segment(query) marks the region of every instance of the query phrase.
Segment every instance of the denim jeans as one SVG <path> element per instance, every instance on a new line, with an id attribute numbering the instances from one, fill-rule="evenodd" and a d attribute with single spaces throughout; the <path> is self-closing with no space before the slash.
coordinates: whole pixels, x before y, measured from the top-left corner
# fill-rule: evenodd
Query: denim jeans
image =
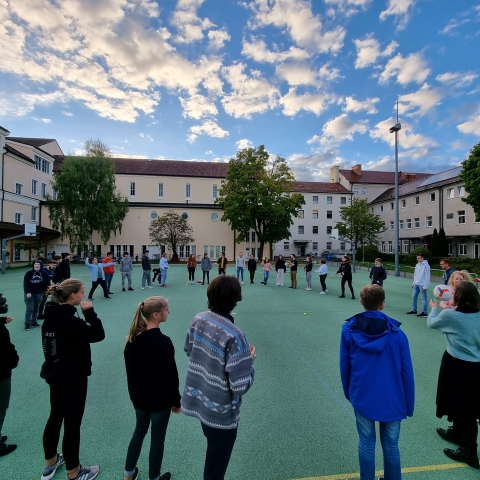
<path id="1" fill-rule="evenodd" d="M 145 288 L 145 284 L 146 282 L 148 286 L 151 286 L 151 270 L 146 270 L 148 271 L 143 271 L 142 282 L 142 288 Z"/>
<path id="2" fill-rule="evenodd" d="M 237 278 L 243 282 L 244 280 L 244 267 L 237 267 Z"/>
<path id="3" fill-rule="evenodd" d="M 312 272 L 310 271 L 311 272 L 306 272 L 306 276 L 307 288 L 312 288 Z"/>
<path id="4" fill-rule="evenodd" d="M 203 270 L 203 282 L 205 285 L 205 277 L 207 277 L 207 282 L 209 285 L 209 270 Z"/>
<path id="5" fill-rule="evenodd" d="M 420 292 L 422 295 L 422 312 L 424 313 L 428 313 L 427 291 L 428 290 L 423 290 L 422 286 L 420 285 L 414 285 L 413 287 L 412 302 L 412 311 L 417 311 L 417 299 Z"/>
<path id="6" fill-rule="evenodd" d="M 165 285 L 166 283 L 167 278 L 168 274 L 168 269 L 161 269 L 162 285 Z"/>
<path id="7" fill-rule="evenodd" d="M 105 280 L 107 287 L 108 292 L 112 291 L 110 290 L 113 277 L 113 273 L 109 274 L 105 273 Z"/>
<path id="8" fill-rule="evenodd" d="M 237 428 L 228 430 L 213 428 L 202 424 L 203 433 L 207 439 L 207 449 L 204 470 L 204 480 L 223 480 L 228 466 L 237 435 Z"/>
<path id="9" fill-rule="evenodd" d="M 151 440 L 149 456 L 149 479 L 158 479 L 160 475 L 162 461 L 163 459 L 165 437 L 171 412 L 170 408 L 159 412 L 150 412 L 138 409 L 135 409 L 136 417 L 136 426 L 128 448 L 124 475 L 129 476 L 134 474 L 134 470 L 140 455 L 144 438 L 147 433 L 151 422 Z"/>
<path id="10" fill-rule="evenodd" d="M 357 429 L 359 436 L 358 450 L 360 469 L 360 480 L 375 480 L 375 448 L 376 440 L 375 421 L 368 419 L 355 411 Z M 380 427 L 380 438 L 382 446 L 384 461 L 384 480 L 402 480 L 401 470 L 400 457 L 398 446 L 401 420 L 389 422 L 378 422 Z"/>
<path id="11" fill-rule="evenodd" d="M 268 279 L 269 277 L 270 271 L 264 271 L 264 283 L 266 284 L 268 283 Z"/>
<path id="12" fill-rule="evenodd" d="M 37 318 L 40 305 L 43 299 L 44 295 L 42 292 L 37 294 L 31 294 L 31 298 L 27 298 L 26 294 L 24 295 L 24 299 L 26 306 L 25 321 L 25 325 L 29 325 L 37 322 Z"/>

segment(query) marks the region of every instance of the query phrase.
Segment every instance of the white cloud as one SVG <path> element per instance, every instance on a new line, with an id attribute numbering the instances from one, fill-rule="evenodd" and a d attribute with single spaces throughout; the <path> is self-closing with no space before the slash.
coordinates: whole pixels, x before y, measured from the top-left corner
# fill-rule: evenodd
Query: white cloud
<path id="1" fill-rule="evenodd" d="M 313 14 L 311 2 L 307 0 L 254 0 L 247 5 L 254 11 L 255 17 L 251 27 L 255 28 L 269 26 L 274 26 L 281 29 L 286 29 L 297 46 L 308 49 L 309 51 L 323 53 L 331 52 L 336 53 L 342 48 L 346 31 L 343 27 L 338 26 L 331 30 L 325 31 L 320 16 Z"/>
<path id="2" fill-rule="evenodd" d="M 359 112 L 365 110 L 367 114 L 373 114 L 377 113 L 377 110 L 375 104 L 381 100 L 377 97 L 368 98 L 363 101 L 358 100 L 351 96 L 345 97 L 345 107 L 343 107 L 344 112 L 345 111 Z"/>
<path id="3" fill-rule="evenodd" d="M 325 0 L 325 4 L 336 7 L 337 11 L 348 16 L 350 16 L 356 13 L 360 10 L 365 10 L 369 7 L 373 0 Z M 334 10 L 330 13 L 330 16 L 335 16 L 335 11 L 333 8 L 330 10 Z"/>
<path id="4" fill-rule="evenodd" d="M 456 29 L 462 25 L 469 22 L 471 20 L 467 18 L 462 18 L 464 19 L 451 19 L 447 25 L 439 32 L 442 34 L 444 34 L 457 33 L 452 31 Z"/>
<path id="5" fill-rule="evenodd" d="M 317 71 L 312 70 L 308 64 L 301 62 L 287 63 L 276 66 L 276 73 L 279 78 L 288 82 L 290 86 L 309 85 L 314 85 L 318 87 L 326 83 L 329 83 L 340 77 L 338 68 L 331 68 L 328 63 L 324 65 Z"/>
<path id="6" fill-rule="evenodd" d="M 67 100 L 66 96 L 61 92 L 51 92 L 53 93 L 41 94 L 37 94 L 19 93 L 11 95 L 5 94 L 0 95 L 2 99 L 2 116 L 23 116 L 33 111 L 37 105 L 45 107 L 54 103 L 63 102 Z"/>
<path id="7" fill-rule="evenodd" d="M 467 86 L 471 84 L 479 75 L 472 72 L 447 72 L 436 76 L 436 80 L 448 86 L 459 88 Z"/>
<path id="8" fill-rule="evenodd" d="M 211 30 L 208 32 L 209 44 L 209 48 L 213 50 L 219 50 L 224 47 L 225 42 L 230 41 L 231 37 L 225 28 L 220 30 Z"/>
<path id="9" fill-rule="evenodd" d="M 480 135 L 480 115 L 475 116 L 477 117 L 473 117 L 467 121 L 458 125 L 457 127 L 459 131 L 465 134 L 469 134 L 476 135 L 478 138 Z"/>
<path id="10" fill-rule="evenodd" d="M 253 38 L 252 43 L 244 40 L 242 44 L 242 54 L 248 58 L 251 58 L 257 62 L 262 63 L 279 63 L 288 60 L 300 60 L 307 59 L 310 55 L 304 50 L 292 45 L 287 51 L 279 52 L 269 50 L 265 42 L 261 39 Z"/>
<path id="11" fill-rule="evenodd" d="M 184 98 L 180 97 L 180 101 L 183 108 L 183 116 L 198 119 L 202 118 L 204 116 L 210 115 L 215 116 L 218 112 L 217 108 L 214 103 L 204 96 L 199 94 L 195 94 L 188 98 Z"/>
<path id="12" fill-rule="evenodd" d="M 197 135 L 195 134 L 188 134 L 187 137 L 187 141 L 192 144 L 194 143 L 197 137 Z"/>
<path id="13" fill-rule="evenodd" d="M 423 116 L 436 106 L 440 104 L 444 94 L 442 90 L 438 88 L 431 89 L 430 84 L 425 83 L 420 89 L 413 93 L 399 96 L 398 100 L 399 102 L 399 113 L 408 116 Z"/>
<path id="14" fill-rule="evenodd" d="M 45 123 L 47 123 L 47 124 L 52 122 L 51 119 L 47 118 L 40 118 L 39 120 Z"/>
<path id="15" fill-rule="evenodd" d="M 253 148 L 253 144 L 250 140 L 246 139 L 242 139 L 238 141 L 237 140 L 236 145 L 238 150 L 241 150 L 249 148 Z"/>
<path id="16" fill-rule="evenodd" d="M 219 138 L 223 138 L 229 135 L 228 131 L 224 130 L 220 127 L 218 125 L 215 121 L 210 120 L 206 120 L 202 125 L 197 125 L 193 126 L 188 130 L 192 133 L 189 135 L 189 139 L 193 138 L 192 142 L 196 139 L 198 135 L 206 135 L 212 137 Z"/>
<path id="17" fill-rule="evenodd" d="M 205 0 L 179 0 L 171 22 L 177 29 L 178 33 L 175 38 L 176 41 L 180 43 L 190 43 L 204 39 L 203 38 L 203 31 L 215 26 L 207 17 L 203 19 L 197 16 L 197 9 L 203 4 Z"/>
<path id="18" fill-rule="evenodd" d="M 329 148 L 323 148 L 308 155 L 295 153 L 286 159 L 297 181 L 318 181 L 329 182 L 330 176 L 330 168 L 335 165 L 341 164 L 345 165 L 345 160 L 341 158 L 336 150 Z"/>
<path id="19" fill-rule="evenodd" d="M 398 46 L 398 42 L 392 41 L 382 52 L 380 48 L 380 42 L 373 37 L 373 34 L 369 34 L 363 39 L 358 39 L 354 40 L 357 51 L 357 58 L 355 62 L 355 68 L 364 68 L 371 65 L 374 65 L 379 57 L 390 57 Z"/>
<path id="20" fill-rule="evenodd" d="M 70 117 L 74 115 L 72 112 L 65 111 L 61 111 L 61 115 L 62 114 L 66 116 Z"/>
<path id="21" fill-rule="evenodd" d="M 222 68 L 222 73 L 224 77 L 231 86 L 231 92 L 225 95 L 222 100 L 222 104 L 226 112 L 236 118 L 245 118 L 250 119 L 253 113 L 262 113 L 277 106 L 279 93 L 276 87 L 272 86 L 268 81 L 264 79 L 256 72 L 252 72 L 251 78 L 244 73 L 245 65 L 241 63 L 234 65 Z"/>
<path id="22" fill-rule="evenodd" d="M 326 122 L 323 128 L 323 135 L 320 137 L 316 135 L 306 142 L 310 144 L 317 142 L 323 145 L 337 145 L 345 140 L 353 140 L 353 136 L 356 132 L 362 134 L 368 131 L 368 121 L 364 120 L 355 122 L 350 119 L 346 113 L 344 113 Z"/>
<path id="23" fill-rule="evenodd" d="M 389 0 L 387 9 L 381 12 L 379 17 L 383 21 L 389 16 L 393 16 L 397 17 L 398 24 L 399 28 L 404 28 L 409 19 L 409 11 L 414 4 L 415 4 L 416 0 Z"/>
<path id="24" fill-rule="evenodd" d="M 290 88 L 288 93 L 279 100 L 279 104 L 283 106 L 283 113 L 288 116 L 294 116 L 301 110 L 309 111 L 318 115 L 325 111 L 328 107 L 328 105 L 336 101 L 337 97 L 332 94 L 307 94 L 297 95 L 295 88 Z"/>
<path id="25" fill-rule="evenodd" d="M 404 85 L 412 82 L 423 83 L 429 75 L 431 71 L 421 53 L 413 53 L 404 58 L 399 52 L 396 56 L 389 60 L 384 70 L 380 75 L 379 79 L 379 83 L 387 83 L 391 77 L 397 77 L 397 83 Z"/>

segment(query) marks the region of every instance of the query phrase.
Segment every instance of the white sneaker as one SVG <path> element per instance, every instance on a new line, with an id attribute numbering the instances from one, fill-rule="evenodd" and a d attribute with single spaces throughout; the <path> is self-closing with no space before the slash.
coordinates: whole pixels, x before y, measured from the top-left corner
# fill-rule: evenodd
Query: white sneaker
<path id="1" fill-rule="evenodd" d="M 305 287 L 305 290 L 310 291 L 313 289 L 307 287 L 306 289 Z"/>
<path id="2" fill-rule="evenodd" d="M 244 283 L 242 280 L 241 284 L 243 285 Z"/>
<path id="3" fill-rule="evenodd" d="M 143 290 L 146 288 L 142 287 L 140 288 Z"/>
<path id="4" fill-rule="evenodd" d="M 152 286 L 148 286 L 148 288 L 152 289 L 153 287 Z"/>
<path id="5" fill-rule="evenodd" d="M 328 290 L 325 290 L 325 293 L 328 293 Z"/>
<path id="6" fill-rule="evenodd" d="M 327 293 L 323 291 L 319 293 L 321 294 L 319 295 L 324 295 Z"/>

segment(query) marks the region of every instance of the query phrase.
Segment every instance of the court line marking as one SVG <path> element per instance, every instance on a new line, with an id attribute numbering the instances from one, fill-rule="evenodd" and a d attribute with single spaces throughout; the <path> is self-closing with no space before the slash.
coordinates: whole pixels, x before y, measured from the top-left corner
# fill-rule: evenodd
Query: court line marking
<path id="1" fill-rule="evenodd" d="M 461 463 L 454 464 L 444 464 L 402 468 L 402 473 L 413 473 L 446 470 L 462 468 L 466 468 L 468 465 Z M 360 473 L 352 473 L 348 474 L 340 474 L 306 478 L 296 479 L 297 480 L 344 480 L 360 478 Z M 375 475 L 382 475 L 384 474 L 383 470 L 375 471 Z"/>

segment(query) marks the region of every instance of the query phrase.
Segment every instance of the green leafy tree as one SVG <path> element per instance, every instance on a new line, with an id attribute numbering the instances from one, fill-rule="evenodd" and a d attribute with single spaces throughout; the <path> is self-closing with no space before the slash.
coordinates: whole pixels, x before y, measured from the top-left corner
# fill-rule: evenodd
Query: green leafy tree
<path id="1" fill-rule="evenodd" d="M 367 199 L 360 199 L 354 196 L 349 206 L 340 207 L 340 216 L 342 221 L 336 223 L 335 227 L 339 232 L 339 236 L 346 238 L 355 242 L 357 249 L 360 244 L 376 244 L 378 241 L 378 235 L 384 224 L 380 216 L 370 212 L 370 206 Z"/>
<path id="2" fill-rule="evenodd" d="M 40 242 L 37 240 L 38 241 L 20 242 L 16 242 L 15 244 L 15 248 L 20 250 L 27 251 L 28 251 L 29 259 L 29 263 L 31 262 L 32 252 L 32 251 L 36 251 L 38 252 L 38 256 L 40 256 L 41 250 Z"/>
<path id="3" fill-rule="evenodd" d="M 462 198 L 462 201 L 472 206 L 475 214 L 475 221 L 480 222 L 480 181 L 479 183 L 480 175 L 480 141 L 471 150 L 468 158 L 462 162 L 462 170 L 459 176 L 464 181 L 465 189 L 469 196 Z"/>
<path id="4" fill-rule="evenodd" d="M 92 251 L 92 236 L 94 231 L 98 232 L 103 242 L 107 243 L 112 234 L 121 233 L 122 223 L 129 209 L 128 198 L 124 196 L 116 189 L 114 166 L 108 147 L 99 140 L 88 140 L 85 144 L 85 150 L 82 156 L 66 156 L 60 171 L 54 172 L 52 186 L 57 195 L 55 199 L 51 196 L 47 196 L 46 204 L 53 228 L 60 231 L 62 239 L 67 237 L 73 247 L 89 244 L 89 251 Z"/>
<path id="5" fill-rule="evenodd" d="M 433 256 L 435 257 L 439 256 L 439 235 L 436 228 L 435 227 L 431 238 L 430 249 Z"/>
<path id="6" fill-rule="evenodd" d="M 177 247 L 180 245 L 186 245 L 194 242 L 193 229 L 183 217 L 175 212 L 170 210 L 151 222 L 149 227 L 150 237 L 153 243 L 157 245 L 166 245 L 170 247 L 173 253 L 172 261 L 178 261 Z"/>
<path id="7" fill-rule="evenodd" d="M 441 257 L 447 257 L 449 254 L 449 246 L 443 226 L 439 231 L 437 255 Z"/>
<path id="8" fill-rule="evenodd" d="M 305 202 L 304 197 L 298 193 L 292 194 L 294 179 L 292 172 L 284 159 L 278 156 L 273 159 L 265 149 L 263 145 L 256 148 L 250 148 L 239 150 L 234 158 L 230 160 L 226 179 L 222 183 L 216 203 L 220 205 L 224 212 L 221 220 L 230 224 L 231 228 L 236 231 L 236 239 L 238 243 L 245 240 L 250 230 L 254 231 L 260 243 L 261 256 L 266 242 L 271 244 L 290 237 L 290 227 L 293 223 L 292 216 L 297 216 L 297 212 Z"/>

